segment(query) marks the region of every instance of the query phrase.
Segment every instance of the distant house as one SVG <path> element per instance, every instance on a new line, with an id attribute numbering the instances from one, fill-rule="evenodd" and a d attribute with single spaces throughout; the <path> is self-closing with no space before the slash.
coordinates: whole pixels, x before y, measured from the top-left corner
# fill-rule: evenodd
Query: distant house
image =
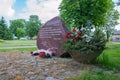
<path id="1" fill-rule="evenodd" d="M 116 42 L 120 42 L 120 30 L 115 30 L 112 36 L 112 41 Z"/>

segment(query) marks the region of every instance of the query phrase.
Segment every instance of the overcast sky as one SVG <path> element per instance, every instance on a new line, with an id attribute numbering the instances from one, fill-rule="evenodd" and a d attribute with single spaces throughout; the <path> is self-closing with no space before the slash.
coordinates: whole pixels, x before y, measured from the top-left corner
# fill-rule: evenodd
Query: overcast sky
<path id="1" fill-rule="evenodd" d="M 3 16 L 5 17 L 5 20 L 10 20 L 20 18 L 24 19 L 28 19 L 30 15 L 38 15 L 40 20 L 43 22 L 45 22 L 54 17 L 59 15 L 58 6 L 61 4 L 59 3 L 63 0 L 0 0 L 0 17 Z M 116 7 L 116 8 L 120 13 L 120 7 Z M 119 0 L 112 0 L 116 2 L 117 1 Z M 116 28 L 120 29 L 118 26 Z"/>
<path id="2" fill-rule="evenodd" d="M 0 0 L 0 16 L 4 16 L 5 18 L 11 20 L 9 19 L 14 19 L 19 18 L 28 19 L 30 15 L 38 15 L 39 17 L 42 21 L 43 22 L 45 22 L 50 19 L 54 17 L 59 15 L 58 7 L 61 1 L 62 0 Z"/>

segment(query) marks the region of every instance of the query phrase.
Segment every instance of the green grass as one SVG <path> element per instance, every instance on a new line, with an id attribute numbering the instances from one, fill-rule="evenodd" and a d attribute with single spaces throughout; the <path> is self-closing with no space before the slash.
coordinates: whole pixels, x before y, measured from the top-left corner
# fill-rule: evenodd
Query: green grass
<path id="1" fill-rule="evenodd" d="M 1 47 L 5 47 L 12 46 L 10 47 L 17 46 L 35 46 L 36 45 L 36 41 L 34 40 L 5 40 L 5 41 L 0 43 L 0 49 Z"/>
<path id="2" fill-rule="evenodd" d="M 94 70 L 87 70 L 85 71 L 84 71 L 78 76 L 71 78 L 67 78 L 64 80 L 120 80 L 120 77 L 117 75 L 112 73 L 108 73 L 104 71 L 100 70 L 92 71 Z"/>
<path id="3" fill-rule="evenodd" d="M 36 48 L 15 48 L 13 49 L 0 49 L 0 52 L 7 52 L 16 50 L 23 51 L 34 51 L 38 49 Z"/>
<path id="4" fill-rule="evenodd" d="M 107 47 L 99 57 L 98 60 L 98 62 L 102 64 L 105 68 L 112 69 L 116 69 L 120 70 L 120 43 L 118 44 L 119 43 L 115 43 L 109 42 L 111 43 L 107 43 Z"/>
<path id="5" fill-rule="evenodd" d="M 30 51 L 38 49 L 37 48 L 36 44 L 36 40 L 5 40 L 4 42 L 0 42 L 0 52 L 5 52 L 15 50 L 26 51 Z M 27 47 L 26 48 L 26 46 L 27 46 Z M 22 47 L 23 47 L 23 48 L 22 49 Z"/>

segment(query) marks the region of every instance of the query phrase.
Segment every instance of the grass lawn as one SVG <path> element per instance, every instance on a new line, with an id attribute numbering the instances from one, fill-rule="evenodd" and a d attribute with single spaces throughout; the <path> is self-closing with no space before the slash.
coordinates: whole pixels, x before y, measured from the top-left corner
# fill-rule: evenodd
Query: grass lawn
<path id="1" fill-rule="evenodd" d="M 100 70 L 96 71 L 90 70 L 86 70 L 84 71 L 78 76 L 76 76 L 72 78 L 71 77 L 69 78 L 64 79 L 66 80 L 120 80 L 120 76 L 117 75 L 113 73 L 107 73 L 104 71 Z"/>
<path id="2" fill-rule="evenodd" d="M 120 43 L 114 43 L 110 42 L 108 43 L 107 43 L 106 47 L 107 45 L 107 47 L 101 55 L 99 56 L 98 61 L 99 62 L 105 67 L 109 69 L 116 69 L 120 70 Z"/>
<path id="3" fill-rule="evenodd" d="M 20 46 L 36 46 L 36 40 L 5 40 L 5 41 L 0 43 L 0 48 L 3 47 L 7 47 Z"/>
<path id="4" fill-rule="evenodd" d="M 0 51 L 2 52 L 15 50 L 26 51 L 36 50 L 37 48 L 36 44 L 36 40 L 5 40 L 4 42 L 0 42 Z"/>

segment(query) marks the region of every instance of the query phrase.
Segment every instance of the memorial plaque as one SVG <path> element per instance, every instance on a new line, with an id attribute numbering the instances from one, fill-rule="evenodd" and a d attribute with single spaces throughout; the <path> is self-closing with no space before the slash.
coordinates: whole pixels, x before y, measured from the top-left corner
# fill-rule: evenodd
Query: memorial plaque
<path id="1" fill-rule="evenodd" d="M 69 32 L 70 32 L 70 30 L 65 24 L 62 20 L 62 19 L 59 18 L 61 17 L 56 17 L 52 19 L 45 23 L 40 29 L 38 33 L 37 40 L 37 45 L 38 49 L 47 49 L 51 48 L 52 50 L 55 54 L 55 56 L 59 56 L 63 54 L 64 53 L 62 49 L 63 41 L 64 43 L 66 33 Z"/>

